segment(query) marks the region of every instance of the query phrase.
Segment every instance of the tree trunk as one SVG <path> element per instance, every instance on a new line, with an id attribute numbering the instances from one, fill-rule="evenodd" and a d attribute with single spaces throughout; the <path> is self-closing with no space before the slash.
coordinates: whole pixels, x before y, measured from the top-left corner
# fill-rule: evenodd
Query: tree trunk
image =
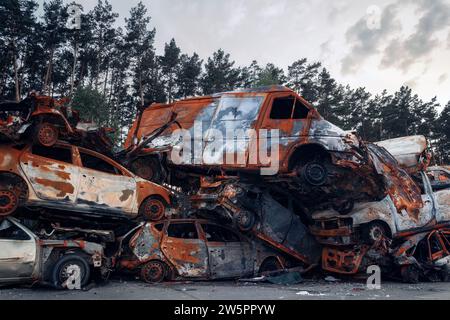
<path id="1" fill-rule="evenodd" d="M 74 89 L 75 78 L 76 66 L 78 51 L 78 44 L 79 43 L 75 42 L 74 51 L 74 59 L 72 68 L 71 79 L 71 84 L 70 97 L 73 97 Z"/>
<path id="2" fill-rule="evenodd" d="M 16 102 L 20 102 L 20 92 L 18 74 L 17 61 L 16 44 L 14 39 L 13 41 L 13 65 L 14 71 L 15 89 L 15 94 Z"/>
<path id="3" fill-rule="evenodd" d="M 49 80 L 51 76 L 53 60 L 54 50 L 54 49 L 52 46 L 50 53 L 50 58 L 48 64 L 46 73 L 44 81 L 44 86 L 43 90 L 44 94 L 48 89 L 48 93 L 50 96 L 50 88 L 48 87 L 49 83 Z"/>

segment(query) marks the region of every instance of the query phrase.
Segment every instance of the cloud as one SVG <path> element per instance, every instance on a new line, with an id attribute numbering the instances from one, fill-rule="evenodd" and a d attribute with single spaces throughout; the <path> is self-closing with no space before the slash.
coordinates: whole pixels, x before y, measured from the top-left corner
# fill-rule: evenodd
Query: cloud
<path id="1" fill-rule="evenodd" d="M 379 53 L 384 43 L 396 32 L 400 31 L 402 27 L 397 17 L 398 4 L 392 4 L 387 6 L 382 10 L 375 6 L 370 7 L 366 15 L 359 20 L 351 27 L 346 31 L 346 38 L 347 42 L 350 46 L 350 52 L 342 61 L 342 73 L 347 74 L 356 72 L 368 58 Z"/>
<path id="2" fill-rule="evenodd" d="M 450 31 L 447 38 L 447 49 L 450 49 Z"/>
<path id="3" fill-rule="evenodd" d="M 333 22 L 336 21 L 339 16 L 340 16 L 349 9 L 350 5 L 348 2 L 340 0 L 336 1 L 332 1 L 332 3 L 330 5 L 330 11 L 328 15 L 328 19 Z"/>
<path id="4" fill-rule="evenodd" d="M 446 73 L 442 74 L 441 74 L 438 79 L 438 83 L 441 84 L 445 82 L 448 78 L 448 74 Z"/>
<path id="5" fill-rule="evenodd" d="M 391 41 L 384 51 L 380 66 L 384 68 L 393 67 L 397 67 L 406 72 L 411 65 L 418 62 L 420 59 L 428 57 L 440 44 L 439 40 L 435 36 L 436 33 L 450 26 L 450 3 L 446 0 L 421 0 L 418 4 L 419 6 L 417 11 L 423 13 L 417 24 L 413 33 L 405 39 L 396 38 Z"/>

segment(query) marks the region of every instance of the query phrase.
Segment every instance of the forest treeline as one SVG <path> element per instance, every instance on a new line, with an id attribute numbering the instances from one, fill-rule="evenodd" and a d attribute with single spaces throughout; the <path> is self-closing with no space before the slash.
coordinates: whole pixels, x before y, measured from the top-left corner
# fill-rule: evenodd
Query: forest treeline
<path id="1" fill-rule="evenodd" d="M 151 23 L 151 12 L 141 3 L 132 8 L 125 18 L 125 23 L 119 27 L 117 23 L 119 16 L 107 0 L 99 0 L 94 8 L 88 12 L 75 3 L 81 10 L 81 29 L 69 29 L 67 23 L 70 16 L 67 5 L 61 0 L 46 1 L 38 15 L 38 3 L 32 0 L 1 0 L 0 8 L 0 100 L 20 100 L 33 90 L 56 97 L 72 96 L 74 106 L 82 112 L 84 117 L 115 128 L 128 127 L 134 118 L 139 107 L 154 102 L 167 102 L 186 97 L 207 94 L 240 88 L 279 84 L 285 85 L 296 91 L 313 104 L 326 119 L 347 130 L 357 130 L 364 139 L 374 141 L 409 135 L 424 134 L 432 140 L 435 151 L 435 160 L 439 163 L 447 163 L 450 159 L 450 102 L 442 109 L 436 98 L 425 102 L 407 86 L 403 86 L 393 93 L 386 90 L 374 96 L 363 87 L 355 88 L 337 82 L 321 63 L 300 57 L 285 70 L 271 63 L 262 66 L 255 60 L 248 66 L 238 66 L 224 49 L 219 49 L 209 57 L 204 58 L 195 53 L 186 55 L 173 39 L 168 39 L 162 55 L 157 55 L 154 44 L 156 30 Z"/>

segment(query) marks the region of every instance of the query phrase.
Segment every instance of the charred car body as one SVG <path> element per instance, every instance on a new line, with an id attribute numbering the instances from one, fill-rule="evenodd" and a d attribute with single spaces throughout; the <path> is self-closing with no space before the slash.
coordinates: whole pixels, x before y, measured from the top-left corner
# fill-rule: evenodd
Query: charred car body
<path id="1" fill-rule="evenodd" d="M 68 99 L 64 98 L 59 100 L 47 96 L 43 96 L 32 93 L 25 99 L 20 102 L 4 102 L 0 103 L 0 141 L 7 142 L 21 142 L 28 140 L 46 146 L 53 146 L 59 140 L 65 140 L 90 149 L 93 149 L 105 154 L 112 155 L 113 142 L 108 135 L 113 129 L 107 128 L 100 128 L 95 124 L 87 122 L 81 122 L 78 112 L 72 109 Z"/>
<path id="2" fill-rule="evenodd" d="M 20 207 L 37 207 L 64 211 L 68 217 L 72 214 L 94 216 L 133 218 L 139 217 L 148 220 L 160 220 L 168 213 L 169 206 L 173 204 L 171 193 L 168 189 L 145 180 L 136 176 L 114 161 L 93 151 L 63 143 L 58 143 L 52 147 L 45 147 L 38 145 L 0 145 L 0 216 L 6 216 L 12 214 Z"/>
<path id="3" fill-rule="evenodd" d="M 165 279 L 195 279 L 199 280 L 212 279 L 229 279 L 253 276 L 262 272 L 273 271 L 296 266 L 295 261 L 276 250 L 264 246 L 231 229 L 207 220 L 191 219 L 173 219 L 168 221 L 143 225 L 124 238 L 130 240 L 124 243 L 124 248 L 119 261 L 119 267 L 125 269 L 139 271 L 142 279 L 147 282 L 152 283 L 159 282 Z"/>
<path id="4" fill-rule="evenodd" d="M 121 154 L 123 162 L 135 173 L 148 180 L 165 181 L 174 184 L 186 177 L 181 186 L 189 185 L 188 191 L 197 191 L 199 176 L 238 176 L 243 180 L 247 179 L 253 183 L 270 182 L 283 185 L 302 199 L 304 205 L 313 210 L 332 205 L 344 212 L 350 209 L 354 201 L 382 199 L 388 191 L 393 191 L 391 187 L 380 187 L 383 183 L 383 175 L 387 179 L 397 180 L 397 170 L 384 170 L 381 164 L 376 171 L 371 147 L 365 144 L 354 134 L 343 130 L 323 119 L 315 108 L 290 89 L 279 86 L 268 87 L 216 94 L 211 96 L 188 99 L 168 104 L 154 104 L 141 112 L 131 129 L 125 144 L 125 151 Z M 270 145 L 273 151 L 278 150 L 277 165 L 279 169 L 276 175 L 261 176 L 256 174 L 274 164 L 273 161 L 265 162 L 252 156 L 255 150 Z M 201 148 L 199 153 L 194 152 L 175 161 L 172 151 L 179 149 L 179 141 L 172 135 L 180 128 L 189 133 L 191 138 L 187 143 Z M 412 210 L 421 206 L 420 198 L 413 194 L 414 199 L 405 199 Z M 225 137 L 224 143 L 218 146 L 214 136 L 209 135 L 214 129 Z M 266 134 L 268 130 L 279 130 L 279 142 L 274 142 L 274 138 Z M 236 132 L 254 130 L 255 135 L 239 136 Z M 216 148 L 214 155 L 205 157 L 203 151 Z M 404 187 L 397 181 L 396 190 Z M 230 164 L 223 159 L 234 159 Z M 405 172 L 403 180 L 410 179 Z M 196 134 L 197 129 L 206 134 Z M 384 162 L 382 157 L 376 161 Z M 239 157 L 245 161 L 239 162 Z"/>
<path id="5" fill-rule="evenodd" d="M 34 283 L 52 285 L 58 288 L 70 288 L 77 285 L 75 281 L 79 281 L 78 285 L 82 287 L 89 282 L 92 272 L 105 266 L 103 247 L 99 244 L 81 240 L 69 240 L 41 239 L 16 219 L 10 217 L 0 220 L 0 284 L 18 284 L 23 283 L 36 284 Z"/>

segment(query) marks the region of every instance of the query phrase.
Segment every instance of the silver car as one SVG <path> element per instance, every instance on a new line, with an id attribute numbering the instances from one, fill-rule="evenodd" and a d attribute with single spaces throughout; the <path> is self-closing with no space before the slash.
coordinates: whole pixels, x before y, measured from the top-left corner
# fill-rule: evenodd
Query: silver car
<path id="1" fill-rule="evenodd" d="M 9 217 L 0 221 L 0 284 L 18 284 L 22 283 L 39 284 L 49 284 L 58 288 L 79 289 L 89 283 L 92 269 L 102 267 L 103 261 L 103 245 L 81 240 L 49 240 L 41 239 L 16 219 Z"/>

